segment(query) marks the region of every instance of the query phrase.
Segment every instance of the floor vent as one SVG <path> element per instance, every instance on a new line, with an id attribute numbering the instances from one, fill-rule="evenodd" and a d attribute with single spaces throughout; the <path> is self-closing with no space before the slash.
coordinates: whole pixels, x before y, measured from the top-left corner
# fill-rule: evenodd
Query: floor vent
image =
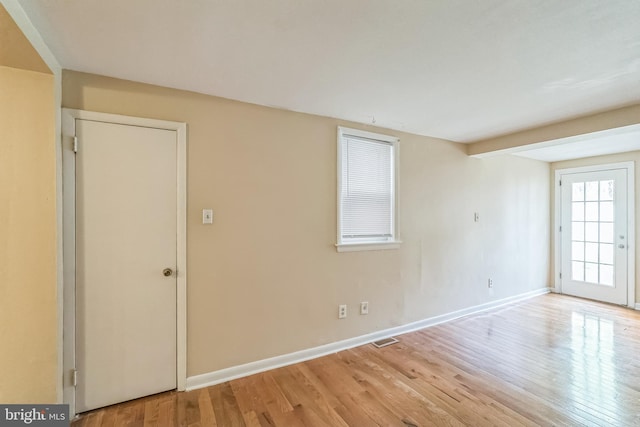
<path id="1" fill-rule="evenodd" d="M 379 348 L 391 345 L 399 342 L 398 340 L 392 337 L 388 338 L 387 338 L 376 341 L 372 343 L 375 347 Z"/>

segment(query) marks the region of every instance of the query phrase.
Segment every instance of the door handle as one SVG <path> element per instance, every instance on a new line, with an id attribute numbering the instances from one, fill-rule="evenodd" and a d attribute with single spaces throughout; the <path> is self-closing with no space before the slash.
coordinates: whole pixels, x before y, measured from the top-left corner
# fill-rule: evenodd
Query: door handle
<path id="1" fill-rule="evenodd" d="M 625 248 L 625 245 L 624 244 L 620 244 L 619 243 L 618 248 L 623 249 Z"/>
<path id="2" fill-rule="evenodd" d="M 173 275 L 173 270 L 170 268 L 165 268 L 162 272 L 165 277 L 169 277 Z"/>

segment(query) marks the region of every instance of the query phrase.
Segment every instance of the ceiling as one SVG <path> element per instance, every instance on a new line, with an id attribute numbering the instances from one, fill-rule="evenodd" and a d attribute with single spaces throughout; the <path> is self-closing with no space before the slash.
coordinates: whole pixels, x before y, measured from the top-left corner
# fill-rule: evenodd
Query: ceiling
<path id="1" fill-rule="evenodd" d="M 640 102 L 640 1 L 636 0 L 401 0 L 20 0 L 20 4 L 64 68 L 177 88 L 279 108 L 339 118 L 461 142 L 471 142 L 605 110 Z"/>

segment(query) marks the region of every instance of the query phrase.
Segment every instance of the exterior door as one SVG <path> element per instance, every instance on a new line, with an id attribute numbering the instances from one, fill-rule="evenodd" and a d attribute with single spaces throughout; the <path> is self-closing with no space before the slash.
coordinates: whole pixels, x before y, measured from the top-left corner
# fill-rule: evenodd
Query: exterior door
<path id="1" fill-rule="evenodd" d="M 76 410 L 81 412 L 176 388 L 176 323 L 177 191 L 177 131 L 76 119 L 78 146 L 76 161 L 76 367 L 77 371 Z"/>
<path id="2" fill-rule="evenodd" d="M 561 176 L 561 195 L 562 277 L 561 281 L 563 293 L 617 304 L 626 305 L 628 297 L 627 258 L 627 243 L 630 236 L 627 235 L 627 169 L 614 169 L 589 172 L 565 174 Z"/>

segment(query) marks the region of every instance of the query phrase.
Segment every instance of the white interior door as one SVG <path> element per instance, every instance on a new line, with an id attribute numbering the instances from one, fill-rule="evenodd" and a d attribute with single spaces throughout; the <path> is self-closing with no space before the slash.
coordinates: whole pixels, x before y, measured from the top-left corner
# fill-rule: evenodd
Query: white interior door
<path id="1" fill-rule="evenodd" d="M 567 174 L 561 176 L 562 254 L 562 293 L 618 304 L 626 305 L 628 292 L 627 263 L 627 250 L 629 238 L 627 234 L 627 205 L 628 201 L 626 168 Z"/>
<path id="2" fill-rule="evenodd" d="M 176 388 L 176 274 L 162 271 L 176 268 L 177 245 L 177 178 L 176 155 L 176 131 L 76 119 L 76 134 L 79 142 L 76 163 L 76 367 L 77 371 L 76 410 L 80 412 Z"/>

